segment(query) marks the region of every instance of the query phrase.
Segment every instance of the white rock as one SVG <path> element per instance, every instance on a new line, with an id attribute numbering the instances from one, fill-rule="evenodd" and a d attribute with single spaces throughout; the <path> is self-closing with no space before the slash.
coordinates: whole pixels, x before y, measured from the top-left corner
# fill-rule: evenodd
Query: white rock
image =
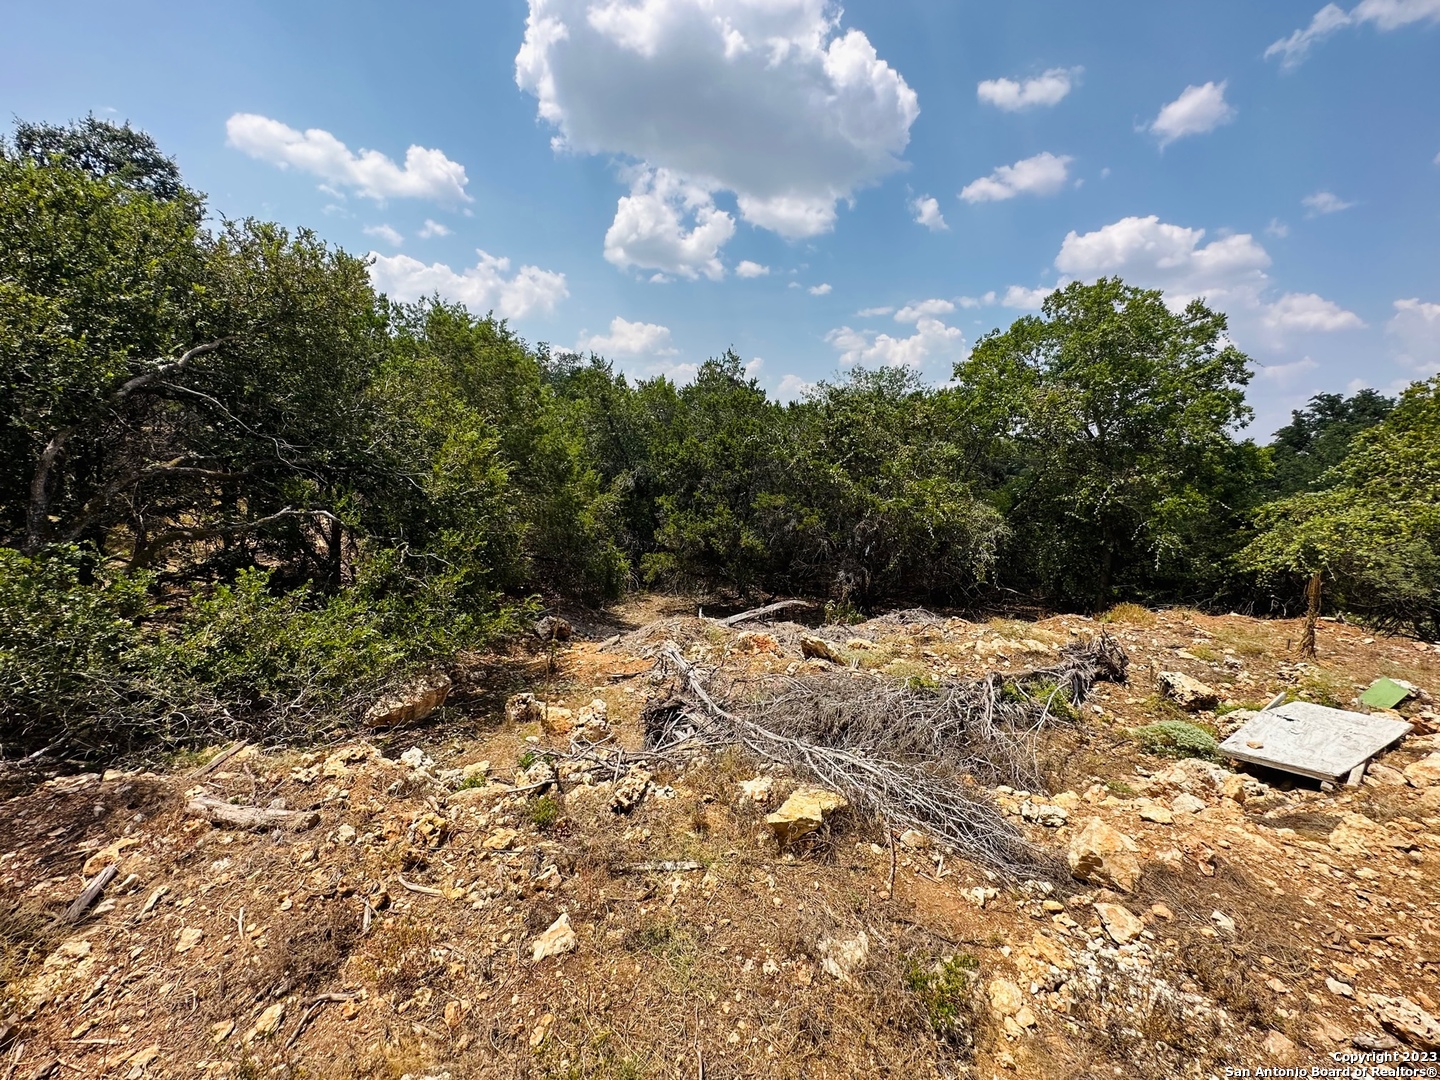
<path id="1" fill-rule="evenodd" d="M 577 948 L 578 940 L 569 920 L 568 913 L 563 913 L 532 943 L 532 962 L 538 962 L 548 957 L 565 954 L 573 951 Z"/>

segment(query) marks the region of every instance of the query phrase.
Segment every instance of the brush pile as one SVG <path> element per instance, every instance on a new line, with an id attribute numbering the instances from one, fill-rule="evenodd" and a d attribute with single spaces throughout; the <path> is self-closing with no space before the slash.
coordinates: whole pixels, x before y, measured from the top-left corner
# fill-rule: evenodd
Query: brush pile
<path id="1" fill-rule="evenodd" d="M 1068 876 L 1058 859 L 1029 843 L 993 802 L 989 790 L 998 784 L 1037 787 L 1036 740 L 1048 725 L 1072 720 L 1096 679 L 1124 681 L 1129 660 L 1115 638 L 1105 635 L 1064 649 L 1059 663 L 1051 667 L 938 685 L 870 684 L 843 674 L 715 684 L 670 642 L 659 651 L 661 672 L 669 677 L 667 692 L 651 701 L 642 715 L 648 755 L 668 759 L 689 751 L 740 746 L 762 760 L 787 765 L 798 774 L 842 793 L 855 806 L 898 828 L 924 830 L 962 855 L 1009 877 L 1062 880 Z"/>

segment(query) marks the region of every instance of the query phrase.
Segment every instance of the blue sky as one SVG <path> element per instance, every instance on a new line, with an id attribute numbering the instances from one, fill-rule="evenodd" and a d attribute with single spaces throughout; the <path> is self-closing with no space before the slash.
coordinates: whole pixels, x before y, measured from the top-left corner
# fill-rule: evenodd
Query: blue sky
<path id="1" fill-rule="evenodd" d="M 767 388 L 786 397 L 854 362 L 906 364 L 941 382 L 979 336 L 1029 310 L 1058 282 L 1113 273 L 1179 298 L 1200 294 L 1230 314 L 1233 337 L 1258 363 L 1250 394 L 1262 440 L 1312 393 L 1372 386 L 1391 391 L 1440 367 L 1440 0 L 1358 0 L 1352 5 L 1240 0 L 1193 4 L 857 0 L 841 9 L 822 0 L 519 0 L 393 5 L 349 3 L 8 4 L 0 53 L 0 108 L 25 119 L 64 121 L 92 110 L 150 130 L 219 213 L 307 225 L 352 252 L 374 252 L 376 282 L 403 299 L 432 290 L 507 317 L 528 340 L 603 352 L 629 373 L 687 375 L 699 361 L 733 346 Z"/>

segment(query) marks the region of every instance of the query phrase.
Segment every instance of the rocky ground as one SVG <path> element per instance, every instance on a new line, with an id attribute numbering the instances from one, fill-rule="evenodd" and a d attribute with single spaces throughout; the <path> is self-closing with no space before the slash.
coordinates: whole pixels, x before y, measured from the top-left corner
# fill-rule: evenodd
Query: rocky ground
<path id="1" fill-rule="evenodd" d="M 1440 1049 L 1440 723 L 1423 690 L 1440 687 L 1440 647 L 1324 622 L 1317 661 L 1296 660 L 1297 623 L 1123 608 L 1105 625 L 1079 616 L 974 623 L 910 613 L 849 627 L 723 626 L 649 597 L 587 625 L 556 649 L 480 659 L 458 672 L 448 704 L 424 720 L 329 747 L 216 750 L 166 768 L 59 775 L 26 785 L 0 812 L 0 1080 L 39 1077 L 474 1077 L 1223 1076 L 1226 1069 L 1331 1063 L 1332 1053 Z M 1009 881 L 909 830 L 899 835 L 805 787 L 807 778 L 727 750 L 641 768 L 545 752 L 598 742 L 638 750 L 657 650 L 671 640 L 702 668 L 741 673 L 845 671 L 855 680 L 941 681 L 1037 666 L 1104 629 L 1117 635 L 1131 657 L 1127 684 L 1098 683 L 1075 716 L 1046 730 L 1038 747 L 1046 790 L 994 792 L 1001 810 L 1075 872 L 1065 880 Z M 1347 708 L 1376 676 L 1408 680 L 1423 691 L 1399 710 L 1416 728 L 1350 789 L 1154 753 L 1128 733 L 1139 725 L 1186 716 L 1222 736 L 1279 692 Z M 1215 707 L 1187 714 L 1159 691 L 1175 672 L 1214 690 Z M 96 906 L 72 926 L 57 921 L 90 881 L 112 864 L 117 872 Z"/>

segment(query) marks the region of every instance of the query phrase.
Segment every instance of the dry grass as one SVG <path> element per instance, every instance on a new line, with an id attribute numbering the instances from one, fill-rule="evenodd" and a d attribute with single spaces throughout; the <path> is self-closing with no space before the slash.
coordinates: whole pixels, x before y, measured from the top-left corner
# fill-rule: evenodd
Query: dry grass
<path id="1" fill-rule="evenodd" d="M 1098 621 L 1105 623 L 1122 624 L 1127 626 L 1148 628 L 1154 626 L 1157 621 L 1156 613 L 1140 605 L 1128 602 L 1124 602 L 1113 606 L 1098 617 Z"/>

